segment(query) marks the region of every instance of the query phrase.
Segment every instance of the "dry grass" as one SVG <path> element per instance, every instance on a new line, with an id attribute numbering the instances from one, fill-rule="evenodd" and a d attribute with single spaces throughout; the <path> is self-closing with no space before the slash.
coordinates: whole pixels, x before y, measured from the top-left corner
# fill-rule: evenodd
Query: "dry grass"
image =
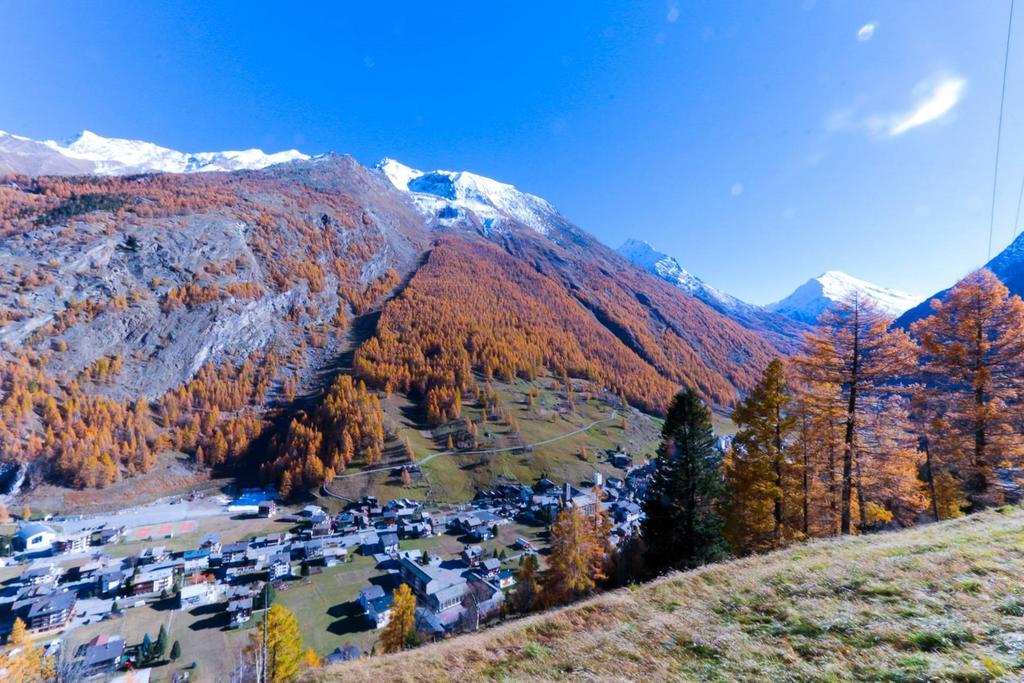
<path id="1" fill-rule="evenodd" d="M 816 542 L 766 556 L 733 561 L 667 577 L 650 584 L 607 594 L 570 608 L 510 623 L 489 631 L 394 656 L 369 658 L 356 663 L 321 670 L 310 678 L 317 681 L 622 680 L 775 681 L 1012 681 L 1024 679 L 1024 510 L 1005 508 L 962 519 L 897 533 Z"/>

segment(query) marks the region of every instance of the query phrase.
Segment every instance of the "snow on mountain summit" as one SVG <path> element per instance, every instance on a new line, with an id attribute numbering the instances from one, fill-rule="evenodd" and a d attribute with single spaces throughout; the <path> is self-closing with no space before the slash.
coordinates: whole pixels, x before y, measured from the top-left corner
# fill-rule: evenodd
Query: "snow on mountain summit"
<path id="1" fill-rule="evenodd" d="M 828 271 L 803 284 L 787 297 L 766 307 L 767 309 L 807 323 L 814 323 L 823 312 L 831 308 L 838 302 L 855 293 L 862 295 L 874 301 L 881 311 L 894 318 L 920 303 L 924 297 L 877 285 L 854 277 L 840 271 Z"/>
<path id="2" fill-rule="evenodd" d="M 210 171 L 226 171 L 259 169 L 275 164 L 310 157 L 294 149 L 271 154 L 255 149 L 235 151 L 184 153 L 144 141 L 104 137 L 88 131 L 84 131 L 65 145 L 48 140 L 44 144 L 69 157 L 93 161 L 96 165 L 96 173 L 114 175 L 150 171 L 184 173 Z"/>
<path id="3" fill-rule="evenodd" d="M 16 143 L 22 147 L 19 161 L 31 175 L 42 159 L 63 159 L 75 172 L 105 175 L 121 175 L 150 172 L 183 173 L 261 169 L 271 165 L 310 157 L 294 149 L 270 154 L 258 149 L 230 151 L 186 153 L 167 148 L 145 141 L 105 137 L 87 130 L 64 143 L 50 140 L 39 142 L 0 132 L 0 146 L 12 147 Z"/>
<path id="4" fill-rule="evenodd" d="M 725 306 L 732 308 L 752 306 L 708 284 L 698 277 L 685 270 L 676 258 L 658 251 L 648 242 L 629 238 L 617 249 L 618 253 L 633 263 L 703 300 L 711 299 Z"/>
<path id="5" fill-rule="evenodd" d="M 470 214 L 480 219 L 485 229 L 496 228 L 502 219 L 514 220 L 546 235 L 553 223 L 562 219 L 553 206 L 539 197 L 520 191 L 511 185 L 469 172 L 438 170 L 424 172 L 407 166 L 393 159 L 385 158 L 376 166 L 395 187 L 410 194 L 419 209 L 442 223 L 463 218 Z"/>
<path id="6" fill-rule="evenodd" d="M 616 251 L 629 261 L 690 295 L 733 320 L 746 329 L 754 331 L 763 336 L 778 348 L 788 352 L 795 352 L 807 328 L 803 323 L 766 310 L 759 306 L 746 302 L 711 285 L 685 270 L 677 259 L 657 250 L 648 242 L 629 238 Z"/>

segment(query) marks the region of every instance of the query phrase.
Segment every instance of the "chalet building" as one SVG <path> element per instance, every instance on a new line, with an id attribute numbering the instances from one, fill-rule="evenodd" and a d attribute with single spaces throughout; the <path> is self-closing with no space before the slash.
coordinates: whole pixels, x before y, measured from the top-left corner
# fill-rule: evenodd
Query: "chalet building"
<path id="1" fill-rule="evenodd" d="M 361 591 L 358 600 L 366 619 L 377 629 L 384 628 L 390 622 L 393 599 L 392 595 L 384 591 L 380 585 L 373 585 Z"/>
<path id="2" fill-rule="evenodd" d="M 277 581 L 285 579 L 291 576 L 292 570 L 290 554 L 287 552 L 282 552 L 268 557 L 267 568 L 268 580 L 273 581 Z"/>
<path id="3" fill-rule="evenodd" d="M 221 547 L 221 558 L 222 564 L 227 565 L 239 563 L 245 561 L 247 552 L 249 548 L 248 542 L 238 542 L 225 545 Z"/>
<path id="4" fill-rule="evenodd" d="M 66 554 L 79 553 L 83 553 L 88 549 L 90 538 L 88 534 L 78 534 L 80 535 L 67 536 L 60 538 L 55 542 L 54 547 L 57 552 Z"/>
<path id="5" fill-rule="evenodd" d="M 144 595 L 169 591 L 173 588 L 174 582 L 174 577 L 172 569 L 168 568 L 161 568 L 148 571 L 141 571 L 137 572 L 132 581 L 131 588 L 131 594 L 135 596 Z"/>
<path id="6" fill-rule="evenodd" d="M 75 592 L 63 591 L 38 597 L 31 601 L 24 613 L 23 620 L 29 630 L 35 632 L 64 628 L 74 613 L 76 602 Z"/>
<path id="7" fill-rule="evenodd" d="M 515 574 L 510 570 L 503 570 L 498 573 L 498 587 L 503 590 L 513 587 L 516 583 Z"/>
<path id="8" fill-rule="evenodd" d="M 199 549 L 189 550 L 182 553 L 183 572 L 188 575 L 204 572 L 209 568 L 210 560 L 210 550 L 201 548 Z"/>
<path id="9" fill-rule="evenodd" d="M 80 648 L 76 662 L 83 677 L 96 677 L 115 672 L 125 660 L 125 642 L 120 636 L 114 635 L 100 634 Z"/>
<path id="10" fill-rule="evenodd" d="M 44 565 L 30 568 L 21 574 L 20 580 L 23 584 L 35 586 L 57 583 L 62 573 L 61 569 L 54 565 Z"/>
<path id="11" fill-rule="evenodd" d="M 96 576 L 96 584 L 98 593 L 103 596 L 112 596 L 119 592 L 125 582 L 126 574 L 120 570 L 111 569 L 98 572 Z"/>
<path id="12" fill-rule="evenodd" d="M 482 548 L 478 545 L 467 545 L 462 552 L 462 558 L 468 566 L 473 567 L 479 563 L 482 557 Z"/>
<path id="13" fill-rule="evenodd" d="M 249 621 L 252 615 L 254 606 L 254 598 L 250 595 L 248 596 L 238 596 L 234 597 L 229 600 L 227 609 L 230 619 L 230 626 L 237 627 Z"/>

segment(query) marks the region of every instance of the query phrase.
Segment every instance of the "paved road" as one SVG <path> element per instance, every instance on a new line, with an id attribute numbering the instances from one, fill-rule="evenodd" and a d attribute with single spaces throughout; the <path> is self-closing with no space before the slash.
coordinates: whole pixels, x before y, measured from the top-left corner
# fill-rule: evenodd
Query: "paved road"
<path id="1" fill-rule="evenodd" d="M 617 409 L 613 409 L 608 417 L 598 420 L 576 430 L 554 437 L 526 445 L 499 448 L 468 451 L 445 451 L 434 453 L 414 463 L 418 465 L 423 465 L 440 456 L 449 455 L 455 456 L 481 454 L 495 454 L 505 452 L 510 452 L 525 449 L 533 449 L 563 440 L 587 431 L 598 425 L 614 420 L 618 415 Z M 337 475 L 335 479 L 364 476 L 377 472 L 393 470 L 394 465 L 385 466 L 362 470 L 352 473 Z M 332 495 L 330 491 L 326 491 Z"/>

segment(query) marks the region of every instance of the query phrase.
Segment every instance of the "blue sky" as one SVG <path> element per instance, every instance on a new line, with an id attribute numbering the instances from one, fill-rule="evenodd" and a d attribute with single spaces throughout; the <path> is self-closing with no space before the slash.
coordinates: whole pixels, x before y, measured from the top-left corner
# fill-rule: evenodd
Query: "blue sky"
<path id="1" fill-rule="evenodd" d="M 646 239 L 713 284 L 758 304 L 777 299 L 811 276 L 830 269 L 927 295 L 986 261 L 993 159 L 1009 1 L 657 2 L 646 3 L 335 3 L 293 12 L 274 4 L 24 3 L 7 5 L 0 45 L 0 129 L 40 139 L 64 139 L 85 128 L 107 136 L 138 138 L 189 151 L 260 147 L 347 152 L 368 165 L 388 155 L 416 167 L 473 170 L 542 196 L 612 247 L 629 237 Z M 1018 14 L 1011 54 L 994 240 L 996 252 L 1010 241 L 1024 159 L 1024 11 Z"/>

